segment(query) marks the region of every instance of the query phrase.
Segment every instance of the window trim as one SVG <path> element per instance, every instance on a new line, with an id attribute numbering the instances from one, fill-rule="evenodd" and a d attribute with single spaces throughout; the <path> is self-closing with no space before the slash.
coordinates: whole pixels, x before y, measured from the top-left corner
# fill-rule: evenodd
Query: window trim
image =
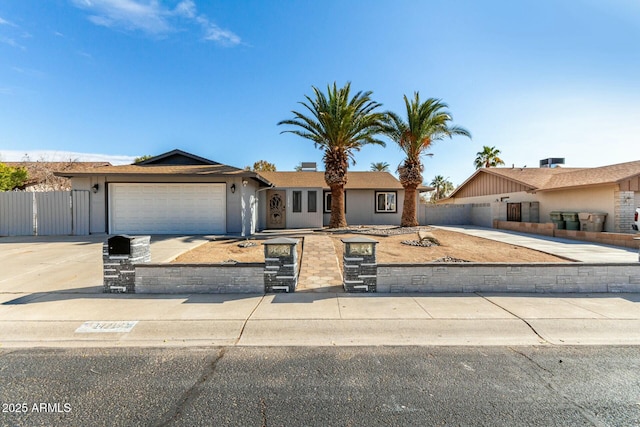
<path id="1" fill-rule="evenodd" d="M 374 194 L 374 205 L 375 213 L 397 213 L 398 203 L 397 191 L 375 191 Z M 378 196 L 381 194 L 386 194 L 384 195 L 393 194 L 394 196 L 394 206 L 393 210 L 379 210 L 378 207 Z"/>
<path id="2" fill-rule="evenodd" d="M 331 204 L 327 202 L 327 195 L 331 196 L 331 191 L 329 190 L 324 190 L 323 193 L 323 211 L 326 215 L 331 213 Z M 344 194 L 344 209 L 345 215 L 347 212 L 347 192 L 345 189 Z"/>
<path id="3" fill-rule="evenodd" d="M 302 213 L 302 191 L 298 190 L 294 190 L 293 192 L 292 190 L 292 212 L 295 213 Z M 298 206 L 296 206 L 296 196 L 298 196 L 297 200 L 298 202 Z"/>

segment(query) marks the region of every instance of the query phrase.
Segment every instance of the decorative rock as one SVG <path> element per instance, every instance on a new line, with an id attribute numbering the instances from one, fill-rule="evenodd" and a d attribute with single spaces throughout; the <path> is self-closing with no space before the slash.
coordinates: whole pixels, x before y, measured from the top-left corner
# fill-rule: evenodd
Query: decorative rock
<path id="1" fill-rule="evenodd" d="M 258 245 L 254 242 L 242 242 L 244 243 L 240 243 L 236 246 L 243 248 L 245 248 L 257 246 Z"/>
<path id="2" fill-rule="evenodd" d="M 419 247 L 428 247 L 439 246 L 438 244 L 428 240 L 405 240 L 400 243 L 407 245 Z"/>
<path id="3" fill-rule="evenodd" d="M 432 261 L 432 262 L 437 263 L 467 263 L 471 261 L 456 258 L 448 256 L 447 256 L 440 258 Z"/>

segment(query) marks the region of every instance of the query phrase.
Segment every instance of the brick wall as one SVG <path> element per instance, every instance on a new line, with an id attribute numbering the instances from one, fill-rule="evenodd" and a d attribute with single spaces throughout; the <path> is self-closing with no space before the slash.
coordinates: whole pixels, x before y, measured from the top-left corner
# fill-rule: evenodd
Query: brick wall
<path id="1" fill-rule="evenodd" d="M 154 264 L 136 265 L 135 278 L 135 293 L 187 294 L 192 293 L 251 293 L 264 294 L 264 286 L 263 277 L 265 265 L 261 263 L 244 263 L 240 264 Z"/>
<path id="2" fill-rule="evenodd" d="M 640 264 L 588 264 L 582 263 L 534 264 L 499 264 L 463 263 L 459 264 L 431 264 L 415 265 L 379 264 L 377 292 L 527 292 L 531 293 L 614 292 L 640 292 Z"/>
<path id="3" fill-rule="evenodd" d="M 635 193 L 632 191 L 616 191 L 614 194 L 615 201 L 614 218 L 614 231 L 620 233 L 635 233 L 632 226 L 636 204 L 635 203 Z"/>

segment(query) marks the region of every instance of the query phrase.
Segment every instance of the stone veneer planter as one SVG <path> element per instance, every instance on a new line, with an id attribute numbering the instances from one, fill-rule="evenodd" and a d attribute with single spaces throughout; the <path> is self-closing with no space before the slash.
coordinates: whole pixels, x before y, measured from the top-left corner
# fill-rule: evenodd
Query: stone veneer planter
<path id="1" fill-rule="evenodd" d="M 387 293 L 392 292 L 494 292 L 561 293 L 640 292 L 640 264 L 548 263 L 513 264 L 507 263 L 463 263 L 437 264 L 378 264 L 377 277 L 377 292 Z"/>
<path id="2" fill-rule="evenodd" d="M 265 288 L 263 280 L 265 263 L 243 263 L 227 264 L 222 264 L 140 264 L 135 266 L 135 293 L 142 293 L 180 294 L 195 293 L 249 293 L 264 294 Z"/>

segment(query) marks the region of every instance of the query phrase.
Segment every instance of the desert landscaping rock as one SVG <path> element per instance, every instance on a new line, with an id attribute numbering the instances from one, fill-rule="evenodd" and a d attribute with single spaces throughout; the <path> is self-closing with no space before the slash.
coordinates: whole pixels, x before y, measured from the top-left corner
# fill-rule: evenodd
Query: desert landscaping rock
<path id="1" fill-rule="evenodd" d="M 438 244 L 426 239 L 424 240 L 403 240 L 401 243 L 405 245 L 420 247 L 427 247 L 438 246 Z"/>
<path id="2" fill-rule="evenodd" d="M 440 258 L 432 261 L 432 262 L 437 263 L 466 263 L 470 262 L 470 261 L 452 257 L 448 256 L 447 256 Z"/>

